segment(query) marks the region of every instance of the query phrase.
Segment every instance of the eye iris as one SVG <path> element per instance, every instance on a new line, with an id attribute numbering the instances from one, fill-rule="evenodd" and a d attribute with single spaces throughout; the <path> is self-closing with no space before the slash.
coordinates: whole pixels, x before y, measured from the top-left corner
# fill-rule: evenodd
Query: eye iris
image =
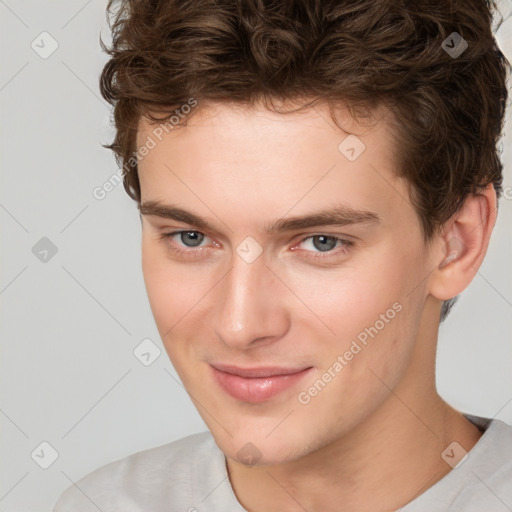
<path id="1" fill-rule="evenodd" d="M 337 243 L 336 238 L 323 235 L 313 236 L 313 244 L 317 250 L 324 251 L 324 252 L 333 249 L 336 245 L 336 241 Z M 316 242 L 318 240 L 322 241 L 320 245 L 319 246 Z"/>
<path id="2" fill-rule="evenodd" d="M 199 245 L 202 241 L 204 237 L 204 235 L 200 233 L 193 231 L 185 231 L 187 232 L 182 232 L 180 236 L 182 242 L 186 245 L 194 247 L 195 246 Z M 191 245 L 187 243 L 187 238 L 192 241 Z"/>

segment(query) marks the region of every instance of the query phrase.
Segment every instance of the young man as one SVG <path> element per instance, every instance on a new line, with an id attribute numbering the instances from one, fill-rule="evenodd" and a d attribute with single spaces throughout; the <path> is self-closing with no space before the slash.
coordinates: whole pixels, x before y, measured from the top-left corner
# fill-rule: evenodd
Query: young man
<path id="1" fill-rule="evenodd" d="M 210 431 L 132 455 L 98 469 L 65 491 L 55 512 L 255 511 L 434 512 L 442 511 L 505 512 L 512 510 L 512 427 L 499 420 L 462 414 L 441 399 L 435 388 L 435 360 L 438 329 L 456 297 L 470 284 L 483 260 L 496 219 L 503 171 L 496 149 L 505 113 L 507 63 L 492 37 L 490 5 L 482 0 L 392 2 L 385 0 L 312 1 L 218 0 L 125 1 L 121 2 L 114 18 L 111 57 L 101 76 L 101 93 L 115 106 L 116 138 L 111 146 L 124 168 L 125 188 L 139 206 L 142 225 L 143 272 L 151 307 L 165 348 L 186 389 Z"/>

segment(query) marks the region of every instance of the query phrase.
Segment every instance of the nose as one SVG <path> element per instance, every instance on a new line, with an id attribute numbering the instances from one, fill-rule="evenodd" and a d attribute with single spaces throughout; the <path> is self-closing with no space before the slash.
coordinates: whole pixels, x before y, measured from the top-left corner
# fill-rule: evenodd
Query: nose
<path id="1" fill-rule="evenodd" d="M 215 328 L 217 336 L 229 347 L 239 349 L 247 349 L 263 343 L 271 344 L 283 336 L 289 328 L 289 312 L 286 307 L 290 300 L 284 296 L 286 288 L 267 265 L 266 261 L 262 255 L 250 264 L 234 253 L 232 267 L 223 280 L 216 297 L 218 304 Z"/>

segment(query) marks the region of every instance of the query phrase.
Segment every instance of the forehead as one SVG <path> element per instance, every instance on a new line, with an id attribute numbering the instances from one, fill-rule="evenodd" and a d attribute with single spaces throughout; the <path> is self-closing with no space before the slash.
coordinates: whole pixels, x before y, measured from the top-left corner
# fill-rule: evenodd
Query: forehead
<path id="1" fill-rule="evenodd" d="M 374 109 L 369 117 L 354 119 L 347 108 L 340 103 L 336 108 L 335 114 L 339 126 L 336 125 L 326 104 L 321 104 L 303 111 L 294 112 L 283 108 L 283 112 L 272 111 L 259 104 L 252 107 L 244 104 L 208 101 L 191 109 L 189 115 L 172 115 L 162 122 L 156 123 L 151 122 L 144 116 L 140 117 L 137 138 L 137 147 L 143 146 L 148 136 L 161 140 L 169 141 L 179 139 L 178 145 L 199 144 L 208 147 L 208 141 L 205 137 L 221 140 L 245 152 L 261 150 L 261 144 L 280 147 L 284 151 L 283 143 L 300 151 L 295 142 L 306 137 L 312 140 L 323 139 L 326 143 L 334 138 L 341 140 L 349 134 L 364 136 L 372 141 L 373 148 L 388 152 L 394 147 L 394 139 L 390 121 L 391 113 L 383 106 Z M 315 152 L 320 153 L 326 149 L 327 143 L 314 147 Z M 186 124 L 179 124 L 179 118 L 186 118 Z M 330 139 L 324 140 L 327 134 Z M 222 157 L 229 158 L 229 154 Z"/>
<path id="2" fill-rule="evenodd" d="M 260 105 L 252 107 L 240 104 L 213 102 L 206 102 L 195 107 L 186 120 L 186 124 L 176 124 L 179 116 L 171 116 L 171 122 L 152 123 L 145 117 L 141 117 L 136 142 L 140 169 L 159 164 L 186 159 L 191 162 L 207 159 L 209 166 L 203 165 L 203 169 L 227 168 L 231 165 L 237 166 L 240 173 L 245 169 L 261 172 L 265 169 L 275 171 L 277 167 L 294 166 L 296 173 L 320 166 L 327 161 L 341 163 L 353 168 L 358 168 L 359 153 L 366 163 L 391 168 L 395 165 L 395 151 L 399 148 L 392 129 L 390 112 L 383 107 L 373 110 L 370 118 L 354 119 L 343 105 L 337 106 L 335 115 L 339 126 L 332 119 L 327 105 L 322 104 L 301 112 L 273 112 Z"/>
<path id="3" fill-rule="evenodd" d="M 215 202 L 216 211 L 221 211 L 227 202 L 234 207 L 240 207 L 237 214 L 245 215 L 244 206 L 262 214 L 266 211 L 275 217 L 281 215 L 296 203 L 294 213 L 306 212 L 321 202 L 326 206 L 341 204 L 357 209 L 410 209 L 406 187 L 396 175 L 394 153 L 397 146 L 389 122 L 389 113 L 384 109 L 373 111 L 373 119 L 360 122 L 352 118 L 348 110 L 341 107 L 335 112 L 339 127 L 334 123 L 327 106 L 318 106 L 306 111 L 284 114 L 266 109 L 221 103 L 208 103 L 197 107 L 184 126 L 164 130 L 141 117 L 137 139 L 138 148 L 147 145 L 152 147 L 139 163 L 142 199 L 152 201 L 194 203 L 194 210 L 208 216 L 207 201 Z"/>

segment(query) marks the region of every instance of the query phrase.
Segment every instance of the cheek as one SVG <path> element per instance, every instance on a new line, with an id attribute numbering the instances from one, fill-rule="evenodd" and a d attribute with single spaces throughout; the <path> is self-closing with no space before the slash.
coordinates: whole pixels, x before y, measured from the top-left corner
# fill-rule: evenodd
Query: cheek
<path id="1" fill-rule="evenodd" d="M 167 259 L 160 248 L 154 243 L 143 244 L 142 251 L 142 269 L 147 293 L 153 315 L 164 344 L 176 333 L 180 331 L 201 308 L 201 300 L 206 294 L 209 288 L 204 272 L 198 273 L 199 268 L 192 265 L 180 265 Z"/>
<path id="2" fill-rule="evenodd" d="M 397 262 L 387 254 L 374 254 L 370 261 L 362 261 L 355 264 L 349 263 L 336 269 L 324 269 L 312 267 L 292 267 L 288 269 L 282 269 L 283 281 L 294 284 L 291 288 L 306 307 L 301 307 L 301 313 L 310 312 L 315 315 L 317 325 L 321 326 L 319 319 L 328 327 L 332 336 L 343 339 L 354 337 L 361 331 L 379 321 L 380 315 L 388 313 L 385 319 L 394 319 L 396 311 L 393 307 L 394 302 L 404 302 L 405 279 L 398 268 L 390 268 Z"/>
<path id="3" fill-rule="evenodd" d="M 413 349 L 415 313 L 420 306 L 410 293 L 412 287 L 408 277 L 414 266 L 413 259 L 406 255 L 398 255 L 390 249 L 385 249 L 358 264 L 331 271 L 312 270 L 300 272 L 287 271 L 286 281 L 294 283 L 294 290 L 316 316 L 309 315 L 304 307 L 298 311 L 303 314 L 294 316 L 298 328 L 297 332 L 307 333 L 306 338 L 314 339 L 317 346 L 322 347 L 318 361 L 323 370 L 330 369 L 340 355 L 343 359 L 343 378 L 338 379 L 339 385 L 356 380 L 360 383 L 376 378 L 368 369 L 373 369 L 377 375 L 395 376 L 407 363 Z"/>

